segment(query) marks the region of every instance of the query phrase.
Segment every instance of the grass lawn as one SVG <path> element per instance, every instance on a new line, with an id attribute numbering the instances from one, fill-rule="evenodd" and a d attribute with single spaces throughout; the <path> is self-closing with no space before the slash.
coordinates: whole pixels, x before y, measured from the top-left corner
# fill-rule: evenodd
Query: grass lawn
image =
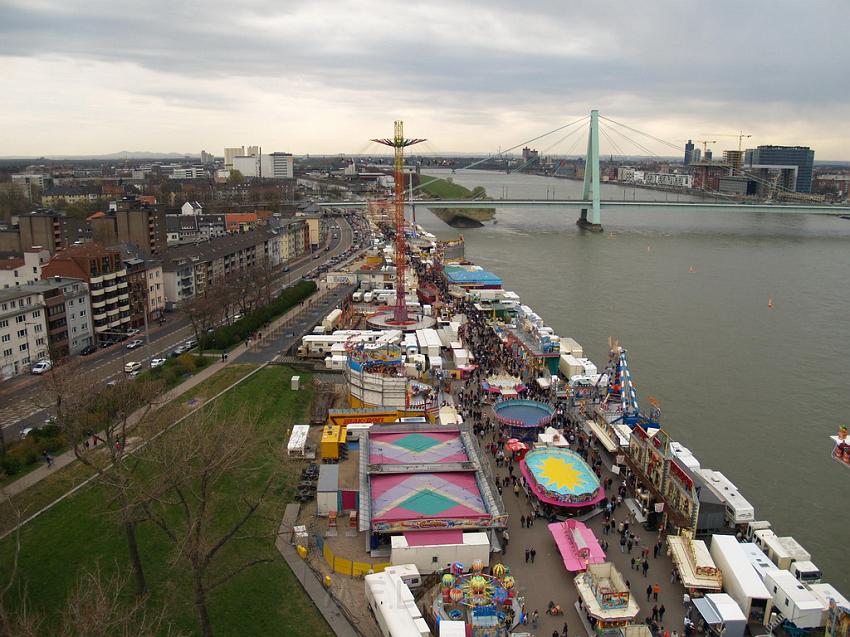
<path id="1" fill-rule="evenodd" d="M 93 486 L 64 501 L 27 526 L 22 533 L 21 570 L 33 609 L 53 617 L 82 569 L 98 562 L 105 574 L 128 569 L 126 541 L 118 522 L 103 504 L 110 494 L 101 486 Z M 210 601 L 212 623 L 217 635 L 250 635 L 269 634 L 316 637 L 333 634 L 271 542 L 254 545 L 242 543 L 229 546 L 223 551 L 218 566 L 224 568 L 239 563 L 247 557 L 270 556 L 274 561 L 248 569 L 213 592 Z M 285 444 L 285 430 L 293 423 L 304 422 L 312 394 L 309 374 L 299 371 L 304 388 L 296 393 L 288 388 L 293 369 L 271 365 L 219 399 L 225 417 L 229 410 L 250 410 L 259 417 L 258 430 L 278 446 Z M 153 524 L 139 527 L 139 541 L 153 604 L 168 604 L 168 621 L 177 629 L 188 634 L 198 633 L 186 568 L 171 566 L 172 546 Z M 227 477 L 218 491 L 235 504 L 263 481 L 262 469 L 257 475 Z M 213 395 L 247 372 L 247 366 L 231 366 L 191 392 L 196 397 Z M 281 507 L 290 500 L 295 479 L 283 479 L 273 490 L 271 497 Z M 0 545 L 0 573 L 8 568 L 13 543 L 8 539 Z M 254 456 L 257 465 L 270 460 L 273 452 L 267 447 L 261 447 Z M 260 519 L 254 521 L 255 529 L 276 529 L 280 520 Z M 191 396 L 183 395 L 176 402 L 184 403 Z M 297 477 L 298 465 L 288 468 Z"/>
<path id="2" fill-rule="evenodd" d="M 427 175 L 421 175 L 420 180 L 420 190 L 435 197 L 446 199 L 465 199 L 471 197 L 473 192 L 467 188 L 459 184 L 443 179 Z"/>

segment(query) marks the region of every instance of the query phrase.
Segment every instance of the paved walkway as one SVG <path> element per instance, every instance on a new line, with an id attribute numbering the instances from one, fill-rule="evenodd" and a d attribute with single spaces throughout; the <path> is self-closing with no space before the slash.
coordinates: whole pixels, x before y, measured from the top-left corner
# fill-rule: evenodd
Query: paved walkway
<path id="1" fill-rule="evenodd" d="M 548 637 L 555 630 L 562 631 L 565 621 L 569 626 L 569 634 L 574 636 L 586 634 L 585 627 L 574 606 L 578 596 L 574 583 L 574 575 L 566 571 L 559 551 L 544 519 L 538 519 L 530 529 L 521 527 L 520 516 L 529 514 L 530 506 L 522 490 L 517 498 L 511 489 L 505 489 L 502 497 L 508 513 L 510 542 L 502 561 L 510 568 L 526 598 L 526 607 L 529 613 L 538 608 L 540 615 L 539 628 L 526 627 L 535 634 Z M 678 583 L 671 584 L 670 577 L 673 565 L 665 550 L 659 558 L 652 558 L 652 551 L 657 535 L 636 524 L 631 525 L 643 544 L 650 547 L 649 568 L 646 578 L 640 571 L 631 570 L 631 558 L 640 554 L 640 548 L 634 548 L 631 554 L 620 552 L 617 532 L 607 536 L 602 533 L 602 515 L 596 515 L 585 522 L 600 540 L 605 539 L 610 543 L 607 557 L 629 582 L 631 591 L 640 608 L 636 623 L 651 615 L 653 605 L 665 606 L 663 626 L 672 633 L 675 629 L 682 636 L 684 612 L 683 601 L 684 588 Z M 550 600 L 560 604 L 565 611 L 564 616 L 550 617 L 544 613 Z M 647 601 L 646 587 L 658 583 L 661 588 L 658 600 Z M 619 522 L 627 519 L 628 512 L 625 506 L 619 506 L 613 516 Z M 534 563 L 525 561 L 525 547 L 536 549 Z M 614 488 L 618 487 L 619 481 L 615 475 L 603 471 L 603 478 L 611 476 L 615 479 Z M 495 470 L 500 477 L 508 475 L 507 467 Z M 491 563 L 498 561 L 498 556 L 491 557 Z M 484 442 L 491 442 L 488 435 Z"/>
<path id="2" fill-rule="evenodd" d="M 284 516 L 280 531 L 276 541 L 276 547 L 304 589 L 325 619 L 337 637 L 359 637 L 360 633 L 352 625 L 322 583 L 318 576 L 298 554 L 290 543 L 291 529 L 298 517 L 299 504 L 288 504 Z"/>

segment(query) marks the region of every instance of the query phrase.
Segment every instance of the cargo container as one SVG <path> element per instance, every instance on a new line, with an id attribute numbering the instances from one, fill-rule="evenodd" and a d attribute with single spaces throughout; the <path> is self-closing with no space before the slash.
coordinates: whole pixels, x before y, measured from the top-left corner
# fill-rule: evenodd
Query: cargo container
<path id="1" fill-rule="evenodd" d="M 569 379 L 575 376 L 580 376 L 584 375 L 584 367 L 574 356 L 567 354 L 561 354 L 559 361 L 559 370 L 561 374 L 565 379 Z"/>
<path id="2" fill-rule="evenodd" d="M 329 512 L 338 512 L 339 464 L 320 464 L 317 488 L 317 515 L 326 517 Z"/>
<path id="3" fill-rule="evenodd" d="M 485 567 L 489 566 L 490 550 L 490 544 L 486 532 L 465 532 L 461 534 L 452 533 L 459 539 L 455 542 L 446 544 L 438 543 L 443 538 L 448 537 L 445 532 L 415 531 L 406 535 L 433 534 L 434 538 L 433 543 L 423 544 L 415 544 L 409 543 L 405 535 L 391 536 L 391 557 L 390 561 L 394 564 L 410 563 L 415 565 L 421 573 L 425 574 L 440 570 L 452 563 L 459 562 L 466 564 L 471 564 L 476 560 L 481 560 Z"/>

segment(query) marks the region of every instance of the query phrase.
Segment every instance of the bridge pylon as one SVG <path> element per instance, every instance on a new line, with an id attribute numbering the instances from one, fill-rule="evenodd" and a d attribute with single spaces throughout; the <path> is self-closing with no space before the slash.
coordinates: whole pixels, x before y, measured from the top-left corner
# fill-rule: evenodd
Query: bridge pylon
<path id="1" fill-rule="evenodd" d="M 601 218 L 600 191 L 599 144 L 598 111 L 594 108 L 591 112 L 583 187 L 582 199 L 588 203 L 588 208 L 582 208 L 577 224 L 581 227 L 594 232 L 602 232 Z"/>

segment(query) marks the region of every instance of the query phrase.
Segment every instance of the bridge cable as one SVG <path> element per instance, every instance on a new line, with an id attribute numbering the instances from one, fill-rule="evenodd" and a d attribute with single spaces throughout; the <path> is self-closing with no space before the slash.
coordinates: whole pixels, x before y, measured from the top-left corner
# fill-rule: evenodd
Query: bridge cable
<path id="1" fill-rule="evenodd" d="M 479 160 L 462 167 L 454 170 L 468 170 L 476 166 L 491 160 L 495 157 L 501 156 L 518 148 L 575 125 L 589 119 L 591 116 L 585 116 L 579 119 L 551 130 L 508 148 L 495 154 L 491 154 Z M 429 181 L 426 181 L 411 189 L 406 189 L 403 193 L 407 196 L 429 184 L 439 180 L 441 178 L 434 178 Z"/>
<path id="2" fill-rule="evenodd" d="M 537 157 L 531 157 L 519 167 L 512 170 L 509 170 L 507 174 L 512 174 L 520 171 L 538 159 L 540 155 L 545 155 L 553 148 L 565 141 L 570 137 L 578 133 L 582 132 L 582 128 L 575 128 L 569 133 L 541 151 Z"/>

